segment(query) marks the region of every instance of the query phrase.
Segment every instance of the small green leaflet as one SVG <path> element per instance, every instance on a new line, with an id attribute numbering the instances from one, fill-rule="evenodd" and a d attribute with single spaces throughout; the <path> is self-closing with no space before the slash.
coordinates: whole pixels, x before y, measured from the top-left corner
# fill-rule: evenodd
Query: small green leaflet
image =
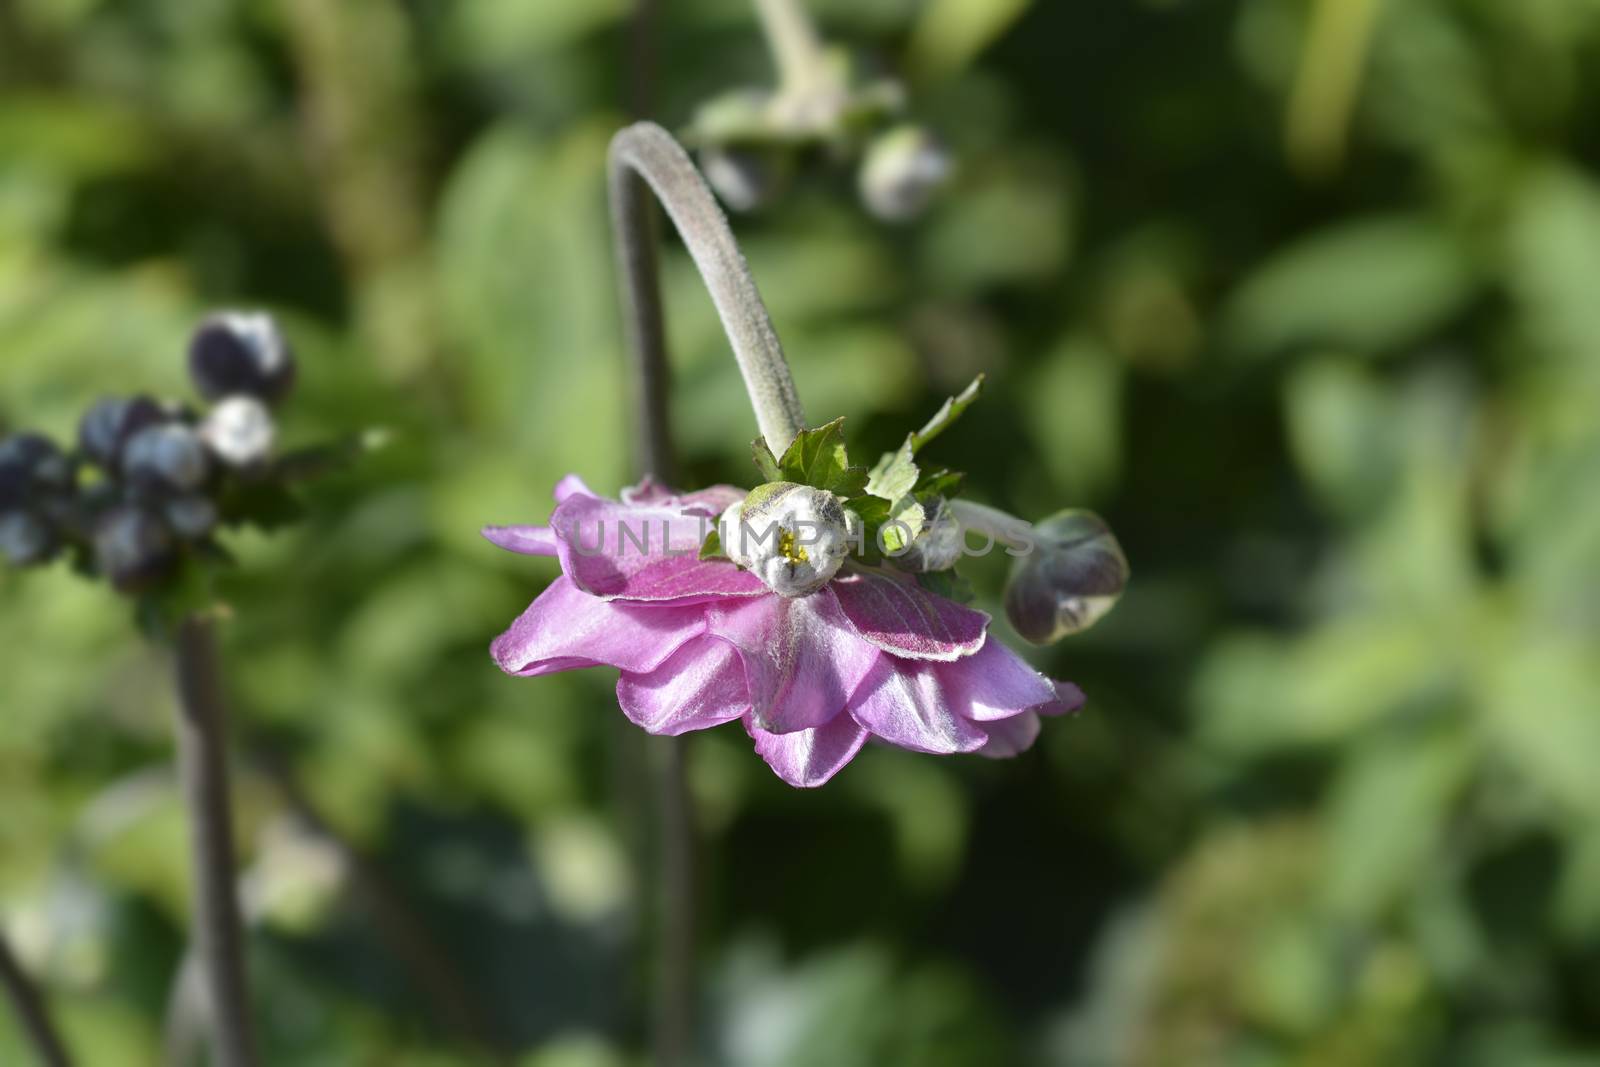
<path id="1" fill-rule="evenodd" d="M 892 556 L 900 554 L 921 531 L 926 520 L 925 508 L 913 497 L 908 495 L 893 503 L 878 497 L 866 496 L 851 502 L 851 507 L 863 520 L 865 553 L 869 562 L 878 563 L 885 552 Z"/>
<path id="2" fill-rule="evenodd" d="M 916 452 L 935 438 L 953 423 L 980 394 L 985 377 L 980 373 L 960 394 L 947 399 L 935 414 L 920 430 L 908 435 L 903 444 L 894 452 L 885 453 L 870 473 L 866 487 L 868 494 L 895 502 L 915 490 L 931 490 L 930 486 L 924 485 L 920 471 L 914 459 Z M 951 475 L 942 471 L 937 477 Z M 950 483 L 953 488 L 959 481 Z"/>
<path id="3" fill-rule="evenodd" d="M 886 500 L 895 501 L 913 491 L 919 476 L 918 466 L 914 462 L 910 436 L 896 452 L 885 453 L 877 465 L 872 468 L 865 487 L 868 494 Z"/>
<path id="4" fill-rule="evenodd" d="M 719 528 L 713 526 L 699 550 L 698 557 L 699 561 L 718 560 L 725 560 L 729 558 L 721 547 Z"/>
<path id="5" fill-rule="evenodd" d="M 790 444 L 780 459 L 775 459 L 764 441 L 759 439 L 753 443 L 753 453 L 757 467 L 767 482 L 791 482 L 825 490 L 847 499 L 862 495 L 866 490 L 867 476 L 866 468 L 850 466 L 842 429 L 844 420 L 840 417 L 820 427 L 802 430 Z"/>
<path id="6" fill-rule="evenodd" d="M 765 482 L 782 481 L 783 477 L 777 461 L 763 437 L 758 437 L 752 443 L 752 457 L 757 468 Z"/>
<path id="7" fill-rule="evenodd" d="M 985 376 L 980 372 L 960 394 L 947 399 L 931 419 L 918 431 L 907 439 L 913 454 L 926 445 L 956 421 L 977 398 L 981 392 Z"/>

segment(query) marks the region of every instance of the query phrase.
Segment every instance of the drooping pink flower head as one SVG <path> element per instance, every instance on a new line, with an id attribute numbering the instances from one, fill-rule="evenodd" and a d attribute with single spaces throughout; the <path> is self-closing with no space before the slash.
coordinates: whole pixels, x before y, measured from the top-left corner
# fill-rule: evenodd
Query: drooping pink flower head
<path id="1" fill-rule="evenodd" d="M 1041 717 L 1076 711 L 1085 699 L 1077 686 L 1044 678 L 989 633 L 989 616 L 937 591 L 954 589 L 947 498 L 956 485 L 947 471 L 924 475 L 912 461 L 916 434 L 870 472 L 848 466 L 837 422 L 802 434 L 779 461 L 758 446 L 756 460 L 769 480 L 749 493 L 725 484 L 681 495 L 648 478 L 608 500 L 569 474 L 555 489 L 556 508 L 547 526 L 489 526 L 482 532 L 492 543 L 516 553 L 558 557 L 563 572 L 491 646 L 494 659 L 505 672 L 526 677 L 597 665 L 620 669 L 617 699 L 628 719 L 652 734 L 676 735 L 740 721 L 771 768 L 792 786 L 813 787 L 830 780 L 871 738 L 918 752 L 1012 757 L 1030 746 L 1041 730 Z"/>

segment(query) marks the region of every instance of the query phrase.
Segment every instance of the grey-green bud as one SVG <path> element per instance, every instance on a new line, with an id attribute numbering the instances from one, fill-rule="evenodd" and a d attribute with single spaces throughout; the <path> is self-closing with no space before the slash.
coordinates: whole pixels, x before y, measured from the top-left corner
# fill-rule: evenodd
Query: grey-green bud
<path id="1" fill-rule="evenodd" d="M 0 513 L 0 552 L 12 566 L 23 567 L 45 562 L 53 556 L 58 546 L 58 540 L 48 523 L 32 512 L 18 509 Z"/>
<path id="2" fill-rule="evenodd" d="M 930 131 L 918 126 L 899 126 L 881 135 L 869 145 L 858 175 L 859 192 L 868 210 L 878 218 L 896 223 L 920 215 L 951 174 L 953 167 L 950 155 L 943 145 Z"/>
<path id="3" fill-rule="evenodd" d="M 702 149 L 699 155 L 701 168 L 707 181 L 727 208 L 736 212 L 746 212 L 760 209 L 777 199 L 789 182 L 792 166 L 788 150 L 775 146 L 713 146 Z"/>
<path id="4" fill-rule="evenodd" d="M 1005 594 L 1006 615 L 1020 636 L 1035 644 L 1044 645 L 1092 626 L 1113 607 L 1129 581 L 1129 563 L 1108 526 L 1092 512 L 1075 509 L 1058 513 L 1033 526 L 1034 549 L 1014 564 Z"/>

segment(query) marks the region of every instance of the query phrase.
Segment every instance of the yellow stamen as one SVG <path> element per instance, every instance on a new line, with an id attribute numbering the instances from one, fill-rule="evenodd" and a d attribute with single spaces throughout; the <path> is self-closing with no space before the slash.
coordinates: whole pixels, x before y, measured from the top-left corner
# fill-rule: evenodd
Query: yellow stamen
<path id="1" fill-rule="evenodd" d="M 792 563 L 809 562 L 809 557 L 804 547 L 796 544 L 795 534 L 789 530 L 780 530 L 778 542 L 778 552 L 787 560 Z"/>

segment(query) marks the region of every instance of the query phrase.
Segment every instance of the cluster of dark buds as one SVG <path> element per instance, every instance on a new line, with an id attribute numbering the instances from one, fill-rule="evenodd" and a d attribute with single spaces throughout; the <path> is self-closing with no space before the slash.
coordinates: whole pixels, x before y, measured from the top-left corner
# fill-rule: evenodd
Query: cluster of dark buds
<path id="1" fill-rule="evenodd" d="M 736 88 L 702 103 L 682 136 L 696 150 L 706 179 L 727 207 L 738 212 L 760 209 L 780 197 L 799 174 L 825 174 L 854 167 L 858 192 L 867 210 L 884 221 L 904 221 L 921 214 L 952 173 L 951 155 L 930 130 L 907 119 L 906 92 L 896 79 L 874 75 L 847 51 L 820 41 L 800 0 L 755 0 L 778 70 L 777 86 Z"/>
<path id="2" fill-rule="evenodd" d="M 272 522 L 291 504 L 284 484 L 290 469 L 275 458 L 276 425 L 273 410 L 289 393 L 295 381 L 295 360 L 275 322 L 267 314 L 221 313 L 205 320 L 190 337 L 187 367 L 204 409 L 142 396 L 102 398 L 91 406 L 80 419 L 75 447 L 66 449 L 38 433 L 17 433 L 0 440 L 0 550 L 14 567 L 40 565 L 65 554 L 81 572 L 102 576 L 121 592 L 142 594 L 174 578 L 186 557 L 227 558 L 213 536 L 220 527 L 245 522 Z"/>

